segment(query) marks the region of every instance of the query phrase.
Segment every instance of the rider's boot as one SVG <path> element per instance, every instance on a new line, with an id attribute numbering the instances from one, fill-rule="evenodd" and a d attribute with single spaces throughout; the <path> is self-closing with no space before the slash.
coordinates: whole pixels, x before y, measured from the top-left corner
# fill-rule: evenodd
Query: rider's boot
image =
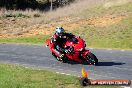
<path id="1" fill-rule="evenodd" d="M 56 56 L 61 60 L 63 59 L 64 55 L 65 54 L 60 53 L 58 50 L 54 49 L 53 50 L 53 54 L 54 52 Z"/>

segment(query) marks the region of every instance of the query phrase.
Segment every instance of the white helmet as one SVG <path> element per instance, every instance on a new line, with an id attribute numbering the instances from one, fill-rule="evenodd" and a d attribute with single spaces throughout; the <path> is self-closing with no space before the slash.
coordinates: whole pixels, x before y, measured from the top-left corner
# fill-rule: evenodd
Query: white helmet
<path id="1" fill-rule="evenodd" d="M 65 31 L 62 27 L 56 27 L 56 35 L 60 36 L 64 35 L 62 34 L 66 32 Z"/>

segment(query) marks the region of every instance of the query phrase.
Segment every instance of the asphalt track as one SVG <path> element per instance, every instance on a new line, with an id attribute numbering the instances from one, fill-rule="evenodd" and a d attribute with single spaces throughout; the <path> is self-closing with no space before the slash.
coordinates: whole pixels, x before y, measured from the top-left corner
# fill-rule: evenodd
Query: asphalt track
<path id="1" fill-rule="evenodd" d="M 96 79 L 128 79 L 132 80 L 132 51 L 119 50 L 103 49 L 90 49 L 97 57 L 99 60 L 99 64 L 96 66 L 82 64 L 76 63 L 70 63 L 72 62 L 66 63 L 62 63 L 56 60 L 50 53 L 49 49 L 41 45 L 28 45 L 10 44 L 0 44 L 0 63 L 10 63 L 22 65 L 27 67 L 31 67 L 35 68 L 52 70 L 53 71 L 64 74 L 64 73 L 68 75 L 69 74 L 79 76 L 81 76 L 81 69 L 83 65 L 86 71 L 87 70 L 89 73 L 89 78 Z"/>

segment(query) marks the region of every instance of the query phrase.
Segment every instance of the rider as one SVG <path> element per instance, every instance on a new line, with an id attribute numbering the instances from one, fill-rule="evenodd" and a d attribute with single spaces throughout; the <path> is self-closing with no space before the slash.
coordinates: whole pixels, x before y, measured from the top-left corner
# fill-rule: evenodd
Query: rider
<path id="1" fill-rule="evenodd" d="M 59 58 L 63 59 L 64 55 L 64 53 L 70 52 L 70 50 L 69 49 L 65 49 L 63 46 L 63 43 L 66 42 L 67 37 L 68 38 L 72 38 L 74 35 L 70 33 L 66 33 L 64 29 L 65 28 L 60 27 L 56 27 L 56 30 L 54 35 L 52 36 L 51 41 L 53 42 L 54 46 L 54 53 L 56 53 Z"/>

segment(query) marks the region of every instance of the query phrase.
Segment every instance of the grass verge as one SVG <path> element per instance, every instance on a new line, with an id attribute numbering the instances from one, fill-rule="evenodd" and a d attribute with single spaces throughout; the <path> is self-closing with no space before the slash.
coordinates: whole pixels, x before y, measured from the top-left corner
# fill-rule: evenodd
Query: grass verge
<path id="1" fill-rule="evenodd" d="M 78 78 L 74 76 L 68 76 L 60 74 L 56 74 L 56 73 L 43 70 L 36 70 L 29 68 L 27 68 L 20 66 L 5 64 L 0 64 L 0 87 L 3 88 L 82 88 L 84 87 L 80 86 Z M 85 88 L 96 88 L 94 87 L 99 88 L 121 88 L 117 86 L 90 86 Z"/>
<path id="2" fill-rule="evenodd" d="M 23 43 L 36 44 L 44 44 L 45 40 L 50 37 L 47 35 L 48 36 L 42 35 L 35 35 L 37 36 L 28 37 L 14 38 L 9 38 L 5 39 L 4 37 L 4 39 L 0 39 L 0 43 Z"/>

